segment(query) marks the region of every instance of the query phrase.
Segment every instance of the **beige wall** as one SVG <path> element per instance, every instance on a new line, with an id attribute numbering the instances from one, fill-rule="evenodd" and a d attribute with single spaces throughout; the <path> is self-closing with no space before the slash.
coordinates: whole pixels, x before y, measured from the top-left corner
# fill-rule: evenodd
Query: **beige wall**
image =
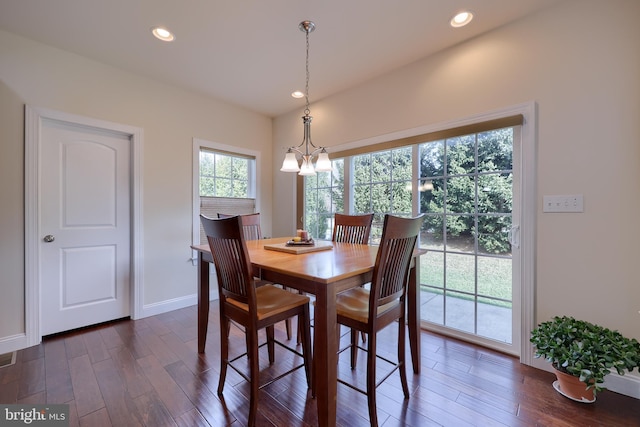
<path id="1" fill-rule="evenodd" d="M 553 8 L 479 37 L 353 89 L 312 104 L 314 143 L 331 147 L 403 130 L 460 119 L 530 101 L 538 104 L 537 223 L 536 313 L 539 322 L 557 314 L 572 315 L 618 329 L 626 335 L 640 338 L 640 283 L 638 268 L 640 233 L 637 220 L 640 210 L 640 76 L 640 3 L 636 0 L 580 0 L 563 2 Z M 276 193 L 275 206 L 292 206 L 274 217 L 274 235 L 290 233 L 294 216 L 292 201 L 294 193 L 294 174 L 277 173 L 287 141 L 297 141 L 301 134 L 300 111 L 276 118 L 274 125 L 274 184 L 284 190 Z M 541 201 L 544 194 L 584 194 L 585 212 L 580 214 L 542 214 Z"/>
<path id="2" fill-rule="evenodd" d="M 272 119 L 197 94 L 188 92 L 121 71 L 112 67 L 4 32 L 0 32 L 0 201 L 0 275 L 2 294 L 0 298 L 0 340 L 24 332 L 24 142 L 23 133 L 25 104 L 143 128 L 144 134 L 142 182 L 144 239 L 143 248 L 144 305 L 148 305 L 196 294 L 196 268 L 191 264 L 192 196 L 192 137 L 261 151 L 261 210 L 265 220 L 264 233 L 270 235 L 272 188 Z"/>
<path id="3" fill-rule="evenodd" d="M 0 338 L 25 332 L 24 305 L 24 184 L 24 176 L 22 167 L 24 152 L 24 132 L 23 128 L 24 118 L 23 108 L 19 96 L 0 80 L 0 272 L 0 291 L 2 295 L 0 299 Z"/>

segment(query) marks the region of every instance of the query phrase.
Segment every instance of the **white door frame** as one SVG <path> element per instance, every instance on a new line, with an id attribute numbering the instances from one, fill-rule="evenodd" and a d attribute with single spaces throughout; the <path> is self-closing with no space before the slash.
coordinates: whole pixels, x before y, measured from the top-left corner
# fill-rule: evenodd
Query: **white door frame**
<path id="1" fill-rule="evenodd" d="M 41 234 L 39 227 L 40 208 L 39 204 L 41 187 L 39 173 L 41 160 L 39 157 L 41 141 L 41 128 L 44 120 L 63 122 L 75 126 L 82 126 L 115 132 L 126 135 L 131 141 L 131 252 L 131 269 L 130 296 L 131 318 L 140 318 L 143 312 L 142 248 L 142 154 L 143 132 L 141 128 L 104 121 L 52 110 L 25 105 L 25 327 L 27 346 L 37 345 L 41 342 L 40 313 L 40 257 L 39 250 Z"/>

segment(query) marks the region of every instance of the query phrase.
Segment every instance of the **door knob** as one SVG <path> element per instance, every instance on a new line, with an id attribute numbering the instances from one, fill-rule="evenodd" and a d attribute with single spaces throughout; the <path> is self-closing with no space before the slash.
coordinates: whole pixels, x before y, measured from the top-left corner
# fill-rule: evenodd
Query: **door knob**
<path id="1" fill-rule="evenodd" d="M 56 238 L 52 235 L 46 235 L 43 239 L 45 242 L 50 243 L 54 241 L 55 239 Z"/>

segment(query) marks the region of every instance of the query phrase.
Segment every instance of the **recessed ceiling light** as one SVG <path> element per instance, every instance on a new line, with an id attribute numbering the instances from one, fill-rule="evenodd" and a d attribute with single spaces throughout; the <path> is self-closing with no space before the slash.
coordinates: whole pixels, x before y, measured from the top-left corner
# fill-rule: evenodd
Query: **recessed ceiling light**
<path id="1" fill-rule="evenodd" d="M 290 95 L 294 98 L 300 98 L 304 97 L 304 93 L 301 91 L 295 91 Z"/>
<path id="2" fill-rule="evenodd" d="M 160 40 L 168 42 L 170 42 L 175 40 L 175 38 L 174 34 L 170 32 L 170 31 L 163 27 L 153 27 L 152 30 L 153 35 Z"/>
<path id="3" fill-rule="evenodd" d="M 462 27 L 468 24 L 473 18 L 473 13 L 469 11 L 463 11 L 458 13 L 451 19 L 450 24 L 451 26 L 455 28 Z"/>

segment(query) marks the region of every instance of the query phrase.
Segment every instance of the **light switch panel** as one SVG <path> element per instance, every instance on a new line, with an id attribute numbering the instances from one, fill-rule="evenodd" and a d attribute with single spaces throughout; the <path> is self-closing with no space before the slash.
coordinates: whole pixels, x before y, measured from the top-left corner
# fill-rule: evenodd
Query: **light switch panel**
<path id="1" fill-rule="evenodd" d="M 580 195 L 547 195 L 543 196 L 543 212 L 559 212 L 563 213 L 570 212 L 584 212 L 583 195 L 579 194 Z"/>

